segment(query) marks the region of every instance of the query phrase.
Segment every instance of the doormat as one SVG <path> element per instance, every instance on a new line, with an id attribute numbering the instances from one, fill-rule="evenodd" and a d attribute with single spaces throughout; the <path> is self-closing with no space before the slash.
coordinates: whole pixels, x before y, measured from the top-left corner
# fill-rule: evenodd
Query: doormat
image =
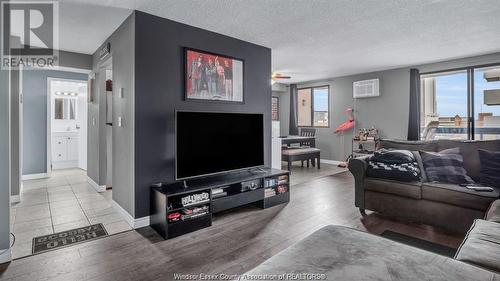
<path id="1" fill-rule="evenodd" d="M 453 258 L 457 250 L 453 248 L 431 242 L 402 234 L 396 232 L 390 231 L 384 231 L 381 236 L 397 242 L 403 243 L 404 244 L 422 249 L 442 255 Z"/>
<path id="2" fill-rule="evenodd" d="M 96 224 L 92 225 L 56 233 L 33 238 L 32 245 L 32 253 L 35 254 L 49 251 L 85 242 L 97 239 L 109 235 L 102 224 Z"/>

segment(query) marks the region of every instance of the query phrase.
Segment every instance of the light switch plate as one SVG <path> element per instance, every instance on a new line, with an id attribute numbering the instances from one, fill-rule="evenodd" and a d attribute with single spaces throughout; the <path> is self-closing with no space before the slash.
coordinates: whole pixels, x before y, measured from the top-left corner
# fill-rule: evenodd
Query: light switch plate
<path id="1" fill-rule="evenodd" d="M 122 98 L 123 100 L 124 96 L 124 88 L 120 88 L 119 90 L 119 94 L 120 98 Z"/>
<path id="2" fill-rule="evenodd" d="M 92 126 L 95 126 L 96 125 L 96 121 L 95 117 L 92 117 Z"/>
<path id="3" fill-rule="evenodd" d="M 122 117 L 118 117 L 118 127 L 122 127 Z"/>

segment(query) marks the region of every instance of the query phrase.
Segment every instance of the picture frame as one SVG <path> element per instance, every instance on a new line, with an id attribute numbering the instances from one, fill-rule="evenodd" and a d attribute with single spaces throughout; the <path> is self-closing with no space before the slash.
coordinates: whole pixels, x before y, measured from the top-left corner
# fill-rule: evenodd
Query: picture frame
<path id="1" fill-rule="evenodd" d="M 279 98 L 280 97 L 272 96 L 272 121 L 279 121 Z"/>
<path id="2" fill-rule="evenodd" d="M 185 100 L 211 101 L 237 103 L 244 103 L 244 60 L 225 55 L 222 55 L 190 48 L 184 48 L 184 54 L 185 68 L 184 72 Z"/>

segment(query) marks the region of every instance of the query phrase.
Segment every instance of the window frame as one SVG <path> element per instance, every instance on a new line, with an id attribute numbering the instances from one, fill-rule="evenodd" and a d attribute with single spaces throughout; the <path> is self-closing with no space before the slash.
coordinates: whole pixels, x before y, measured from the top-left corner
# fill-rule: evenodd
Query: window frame
<path id="1" fill-rule="evenodd" d="M 475 140 L 476 131 L 475 128 L 475 122 L 474 118 L 475 114 L 475 103 L 474 105 L 475 91 L 474 78 L 475 70 L 478 69 L 492 67 L 500 67 L 500 62 L 495 62 L 497 63 L 484 64 L 467 66 L 427 72 L 420 73 L 420 80 L 426 76 L 436 76 L 443 75 L 447 73 L 457 72 L 464 71 L 467 73 L 467 118 L 467 140 Z M 421 128 L 422 124 L 419 124 L 419 128 Z M 419 129 L 419 139 L 421 138 Z M 421 107 L 419 113 L 421 115 Z M 418 94 L 421 95 L 422 91 Z M 419 123 L 421 121 L 419 117 Z M 422 105 L 419 106 L 422 107 Z"/>
<path id="2" fill-rule="evenodd" d="M 309 126 L 303 126 L 298 124 L 298 120 L 297 119 L 297 124 L 298 128 L 330 128 L 331 119 L 330 121 L 331 116 L 330 111 L 330 85 L 326 84 L 328 85 L 311 86 L 299 88 L 297 88 L 296 98 L 297 102 L 296 107 L 297 117 L 298 115 L 299 106 L 298 97 L 298 91 L 310 89 L 311 91 L 311 125 Z M 317 88 L 326 88 L 328 91 L 327 99 L 328 111 L 327 110 L 328 116 L 328 125 L 326 126 L 314 126 L 314 113 L 317 112 L 325 112 L 323 111 L 315 111 L 314 108 L 314 89 Z"/>

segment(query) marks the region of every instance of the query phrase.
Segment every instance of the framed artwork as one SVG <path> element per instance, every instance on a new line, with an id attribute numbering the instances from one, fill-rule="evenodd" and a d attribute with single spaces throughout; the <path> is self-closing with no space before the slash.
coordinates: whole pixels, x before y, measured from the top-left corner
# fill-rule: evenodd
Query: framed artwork
<path id="1" fill-rule="evenodd" d="M 272 121 L 278 121 L 279 119 L 279 98 L 274 96 L 272 98 Z"/>
<path id="2" fill-rule="evenodd" d="M 220 101 L 244 103 L 243 86 L 243 68 L 244 64 L 243 60 L 230 57 L 187 48 L 185 50 L 185 100 L 201 100 Z"/>

